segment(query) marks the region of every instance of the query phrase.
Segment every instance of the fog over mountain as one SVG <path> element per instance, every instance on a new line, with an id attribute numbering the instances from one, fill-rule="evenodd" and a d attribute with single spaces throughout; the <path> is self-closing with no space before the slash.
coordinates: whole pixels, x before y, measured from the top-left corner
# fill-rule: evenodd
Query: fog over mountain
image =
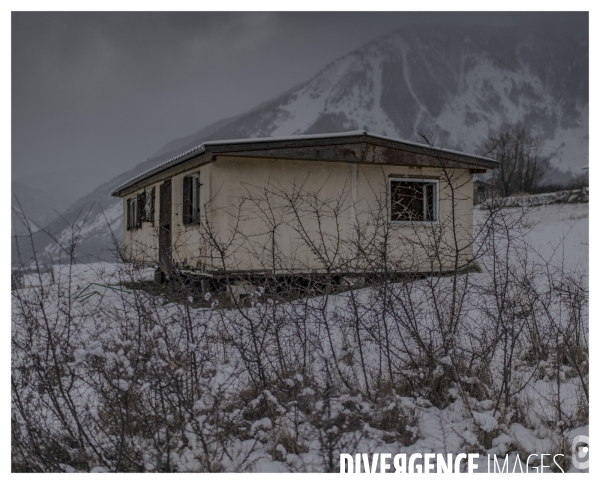
<path id="1" fill-rule="evenodd" d="M 30 230 L 37 231 L 51 222 L 70 205 L 67 202 L 38 189 L 33 189 L 18 182 L 12 181 L 11 186 L 12 198 L 11 196 L 12 208 L 14 211 L 11 222 L 11 235 L 25 235 Z"/>
<path id="2" fill-rule="evenodd" d="M 477 153 L 489 129 L 504 123 L 520 121 L 543 134 L 553 165 L 560 170 L 577 172 L 588 163 L 588 39 L 586 33 L 577 34 L 543 26 L 497 28 L 429 25 L 416 25 L 402 28 L 374 41 L 332 62 L 309 81 L 240 116 L 220 121 L 193 134 L 169 142 L 154 156 L 96 189 L 70 207 L 63 216 L 70 223 L 85 216 L 85 222 L 79 222 L 81 245 L 79 255 L 83 260 L 111 258 L 113 244 L 107 222 L 119 240 L 122 233 L 122 200 L 110 196 L 111 190 L 132 177 L 166 160 L 207 140 L 338 132 L 361 129 L 378 134 L 418 141 L 417 130 L 436 130 L 435 145 Z M 47 234 L 40 232 L 35 235 L 36 247 L 55 257 L 59 255 Z M 57 219 L 48 226 L 49 233 L 64 236 L 67 222 Z"/>

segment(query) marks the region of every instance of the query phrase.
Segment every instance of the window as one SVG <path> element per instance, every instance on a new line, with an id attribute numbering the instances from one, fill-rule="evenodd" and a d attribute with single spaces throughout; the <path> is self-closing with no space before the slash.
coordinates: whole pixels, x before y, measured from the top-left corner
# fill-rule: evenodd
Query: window
<path id="1" fill-rule="evenodd" d="M 145 212 L 144 208 L 146 203 L 146 193 L 142 192 L 141 194 L 137 194 L 136 206 L 137 210 L 136 224 L 136 228 L 140 228 L 142 226 L 141 222 L 145 221 Z"/>
<path id="2" fill-rule="evenodd" d="M 197 174 L 184 177 L 183 182 L 183 223 L 186 225 L 200 222 L 200 217 L 199 194 L 200 190 L 199 175 Z"/>
<path id="3" fill-rule="evenodd" d="M 144 213 L 144 220 L 153 224 L 154 224 L 154 215 L 155 193 L 155 188 L 153 187 L 146 190 L 145 194 Z"/>
<path id="4" fill-rule="evenodd" d="M 147 221 L 153 223 L 154 213 L 154 187 L 131 197 L 127 201 L 127 230 L 134 230 L 142 227 L 142 222 Z"/>
<path id="5" fill-rule="evenodd" d="M 141 221 L 139 216 L 139 212 L 138 205 L 139 195 L 131 196 L 127 201 L 127 230 L 133 230 L 139 228 L 141 225 Z"/>
<path id="6" fill-rule="evenodd" d="M 430 180 L 403 178 L 390 178 L 389 185 L 390 222 L 413 222 L 426 223 L 437 222 L 438 218 L 438 192 L 439 182 L 436 180 Z"/>

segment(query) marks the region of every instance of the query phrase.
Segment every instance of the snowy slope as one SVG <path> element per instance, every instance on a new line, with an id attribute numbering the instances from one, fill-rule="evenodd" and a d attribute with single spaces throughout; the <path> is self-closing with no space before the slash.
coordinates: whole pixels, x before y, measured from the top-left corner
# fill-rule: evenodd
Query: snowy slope
<path id="1" fill-rule="evenodd" d="M 63 211 L 68 207 L 67 203 L 40 190 L 30 187 L 18 182 L 11 182 L 11 235 L 25 235 L 29 229 L 34 232 L 39 230 L 51 222 Z"/>
<path id="2" fill-rule="evenodd" d="M 553 163 L 558 168 L 575 172 L 588 163 L 588 44 L 586 36 L 574 37 L 556 30 L 550 34 L 547 29 L 515 29 L 496 30 L 447 26 L 410 26 L 394 32 L 334 61 L 309 81 L 243 115 L 216 123 L 193 134 L 168 143 L 157 155 L 105 184 L 73 205 L 65 217 L 71 221 L 89 212 L 89 219 L 95 227 L 82 242 L 82 258 L 109 257 L 112 244 L 108 230 L 98 225 L 101 209 L 117 214 L 116 206 L 120 201 L 110 197 L 110 191 L 121 183 L 177 154 L 208 140 L 337 132 L 361 129 L 384 135 L 415 140 L 419 138 L 415 130 L 436 130 L 436 145 L 478 153 L 478 147 L 490 128 L 506 121 L 522 121 L 543 134 L 547 141 L 547 152 L 554 154 Z M 35 242 L 41 251 L 52 242 L 41 234 Z M 58 220 L 50 228 L 57 234 L 65 230 L 66 222 Z M 118 236 L 122 229 L 119 223 L 111 226 Z"/>

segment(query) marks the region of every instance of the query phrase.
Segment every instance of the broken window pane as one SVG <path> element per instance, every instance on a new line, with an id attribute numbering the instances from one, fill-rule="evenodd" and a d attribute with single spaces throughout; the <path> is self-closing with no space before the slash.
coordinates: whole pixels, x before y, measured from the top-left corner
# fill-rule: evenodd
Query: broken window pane
<path id="1" fill-rule="evenodd" d="M 437 182 L 402 180 L 390 180 L 390 217 L 391 221 L 408 221 L 427 222 L 436 221 L 437 213 Z"/>

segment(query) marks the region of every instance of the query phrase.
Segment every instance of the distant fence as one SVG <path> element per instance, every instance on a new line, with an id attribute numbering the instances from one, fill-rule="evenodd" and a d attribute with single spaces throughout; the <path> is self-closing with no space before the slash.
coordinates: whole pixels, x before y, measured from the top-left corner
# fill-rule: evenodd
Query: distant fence
<path id="1" fill-rule="evenodd" d="M 528 207 L 557 204 L 589 203 L 589 187 L 581 189 L 569 190 L 564 190 L 550 193 L 517 195 L 500 199 L 486 200 L 483 201 L 476 207 L 484 209 L 501 204 L 506 207 Z"/>

